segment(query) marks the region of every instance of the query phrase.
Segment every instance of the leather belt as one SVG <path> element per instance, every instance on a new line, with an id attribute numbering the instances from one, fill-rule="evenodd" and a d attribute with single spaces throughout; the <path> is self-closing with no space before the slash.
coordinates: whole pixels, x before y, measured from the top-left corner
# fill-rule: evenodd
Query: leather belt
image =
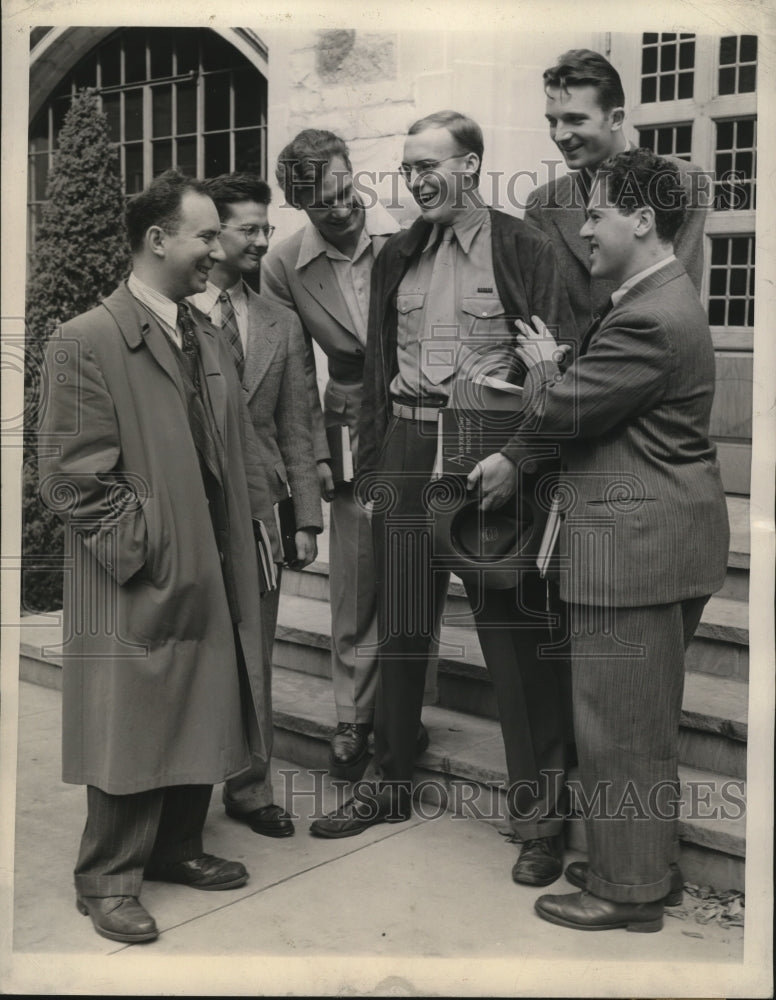
<path id="1" fill-rule="evenodd" d="M 416 421 L 437 423 L 440 406 L 412 406 L 395 401 L 392 401 L 392 411 L 394 416 L 403 419 Z"/>

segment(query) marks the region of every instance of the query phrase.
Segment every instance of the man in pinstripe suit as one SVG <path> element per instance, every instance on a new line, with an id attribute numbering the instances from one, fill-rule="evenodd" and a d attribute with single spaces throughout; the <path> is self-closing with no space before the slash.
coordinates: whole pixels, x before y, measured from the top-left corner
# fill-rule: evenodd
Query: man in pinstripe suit
<path id="1" fill-rule="evenodd" d="M 605 161 L 592 190 L 581 235 L 589 241 L 592 277 L 612 279 L 616 286 L 604 317 L 593 324 L 582 341 L 579 358 L 565 369 L 552 336 L 535 316 L 536 331 L 520 322 L 521 352 L 528 366 L 528 410 L 543 433 L 563 441 L 561 484 L 565 494 L 560 533 L 561 595 L 570 605 L 574 714 L 582 786 L 593 808 L 585 818 L 590 863 L 576 874 L 584 892 L 537 899 L 538 915 L 554 923 L 585 930 L 659 931 L 676 849 L 677 744 L 684 675 L 684 654 L 708 598 L 724 581 L 729 539 L 726 505 L 715 450 L 707 435 L 716 373 L 708 323 L 690 278 L 673 253 L 673 242 L 685 215 L 685 196 L 677 167 L 645 150 L 631 150 Z"/>

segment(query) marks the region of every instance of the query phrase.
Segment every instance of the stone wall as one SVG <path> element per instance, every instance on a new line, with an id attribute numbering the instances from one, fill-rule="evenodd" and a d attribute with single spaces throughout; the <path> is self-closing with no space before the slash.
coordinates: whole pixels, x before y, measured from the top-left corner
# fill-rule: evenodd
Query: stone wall
<path id="1" fill-rule="evenodd" d="M 263 32 L 269 51 L 269 159 L 271 175 L 279 150 L 298 131 L 309 126 L 330 129 L 348 141 L 354 169 L 374 175 L 376 194 L 404 222 L 416 213 L 401 183 L 386 173 L 397 169 L 407 128 L 417 117 L 447 107 L 471 114 L 484 128 L 483 192 L 486 199 L 519 216 L 522 200 L 534 185 L 527 172 L 539 170 L 537 182 L 541 182 L 541 160 L 558 156 L 549 140 L 543 114 L 542 70 L 566 47 L 599 44 L 596 36 L 549 36 L 499 32 L 425 31 L 378 32 L 359 29 Z M 277 190 L 273 221 L 277 226 L 279 239 L 303 223 L 301 214 L 282 207 L 282 194 Z M 506 178 L 524 170 L 527 175 L 512 185 L 513 199 L 507 198 Z"/>

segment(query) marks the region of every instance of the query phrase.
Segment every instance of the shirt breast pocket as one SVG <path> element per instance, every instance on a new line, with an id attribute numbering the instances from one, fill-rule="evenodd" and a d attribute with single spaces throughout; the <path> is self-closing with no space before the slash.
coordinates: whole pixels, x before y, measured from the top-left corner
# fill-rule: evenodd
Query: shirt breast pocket
<path id="1" fill-rule="evenodd" d="M 398 320 L 397 339 L 399 347 L 405 348 L 410 340 L 418 335 L 422 318 L 426 294 L 421 292 L 397 293 L 396 306 L 398 314 Z"/>
<path id="2" fill-rule="evenodd" d="M 465 351 L 461 363 L 463 369 L 473 365 L 471 373 L 490 374 L 513 381 L 516 358 L 514 351 L 515 333 L 510 327 L 503 304 L 498 297 L 477 296 L 461 298 L 461 308 L 467 319 L 468 328 L 466 332 Z"/>
<path id="3" fill-rule="evenodd" d="M 461 301 L 461 308 L 463 313 L 470 317 L 470 335 L 485 335 L 497 328 L 501 331 L 506 327 L 505 316 L 505 310 L 499 298 L 489 298 L 484 297 L 464 297 Z"/>

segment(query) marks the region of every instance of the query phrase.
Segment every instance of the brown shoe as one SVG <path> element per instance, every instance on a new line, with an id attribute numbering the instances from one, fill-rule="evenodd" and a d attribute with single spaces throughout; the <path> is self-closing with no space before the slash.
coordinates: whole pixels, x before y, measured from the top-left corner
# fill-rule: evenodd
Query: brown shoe
<path id="1" fill-rule="evenodd" d="M 90 915 L 96 932 L 105 938 L 126 943 L 138 943 L 155 940 L 159 935 L 155 921 L 134 896 L 91 897 L 78 895 L 76 899 L 76 907 L 82 915 Z"/>
<path id="2" fill-rule="evenodd" d="M 512 878 L 516 883 L 537 886 L 548 885 L 559 878 L 563 870 L 563 836 L 560 834 L 555 836 L 523 840 L 520 854 L 512 869 Z"/>
<path id="3" fill-rule="evenodd" d="M 580 930 L 597 931 L 623 928 L 629 931 L 650 933 L 660 931 L 663 925 L 663 901 L 640 903 L 608 901 L 586 891 L 563 895 L 544 895 L 535 901 L 535 908 L 539 916 L 552 923 Z"/>
<path id="4" fill-rule="evenodd" d="M 681 905 L 683 898 L 683 876 L 677 863 L 670 863 L 671 884 L 669 891 L 663 901 L 665 906 L 671 907 Z M 581 861 L 569 863 L 564 873 L 567 880 L 576 887 L 585 890 L 587 886 L 588 863 Z"/>
<path id="5" fill-rule="evenodd" d="M 232 889 L 240 887 L 248 881 L 248 872 L 241 863 L 228 861 L 208 854 L 203 854 L 195 858 L 170 864 L 159 863 L 148 866 L 145 872 L 145 879 L 181 884 L 198 889 L 211 891 Z"/>

